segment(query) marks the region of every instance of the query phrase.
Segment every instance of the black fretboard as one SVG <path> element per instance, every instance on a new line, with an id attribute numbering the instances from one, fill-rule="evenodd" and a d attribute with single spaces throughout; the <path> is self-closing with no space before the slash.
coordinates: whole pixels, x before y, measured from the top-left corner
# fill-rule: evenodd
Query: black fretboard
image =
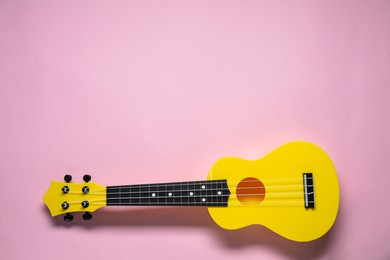
<path id="1" fill-rule="evenodd" d="M 145 184 L 136 185 L 107 186 L 107 205 L 112 206 L 127 206 L 131 205 L 154 206 L 227 206 L 228 199 L 230 195 L 226 180 L 211 180 L 209 181 L 177 182 L 173 183 Z"/>

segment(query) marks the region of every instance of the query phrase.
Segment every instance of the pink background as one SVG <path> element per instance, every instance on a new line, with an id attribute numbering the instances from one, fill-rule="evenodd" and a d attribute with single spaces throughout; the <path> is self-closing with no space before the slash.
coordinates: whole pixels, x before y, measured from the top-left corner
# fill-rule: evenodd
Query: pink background
<path id="1" fill-rule="evenodd" d="M 257 259 L 390 259 L 389 161 L 390 35 L 390 1 L 382 1 L 52 1 L 2 1 L 0 7 L 0 259 L 86 259 L 90 255 L 94 259 Z M 194 180 L 204 179 L 214 162 L 225 155 L 253 159 L 260 158 L 281 144 L 294 140 L 305 140 L 313 142 L 324 148 L 332 158 L 338 171 L 341 191 L 341 204 L 337 222 L 328 235 L 314 242 L 301 244 L 286 240 L 260 227 L 252 227 L 237 231 L 225 231 L 215 225 L 204 208 L 105 208 L 95 213 L 93 221 L 87 223 L 77 214 L 72 224 L 63 223 L 62 218 L 52 219 L 41 199 L 52 179 L 62 180 L 64 174 L 71 173 L 75 181 L 81 181 L 82 175 L 89 172 L 95 182 L 105 185 Z"/>

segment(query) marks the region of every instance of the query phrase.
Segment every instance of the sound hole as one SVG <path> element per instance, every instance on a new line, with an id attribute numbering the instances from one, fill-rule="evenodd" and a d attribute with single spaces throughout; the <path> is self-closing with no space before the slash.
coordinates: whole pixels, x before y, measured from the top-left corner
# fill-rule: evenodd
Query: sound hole
<path id="1" fill-rule="evenodd" d="M 255 178 L 251 177 L 241 180 L 237 187 L 236 192 L 237 197 L 240 202 L 245 205 L 252 206 L 254 206 L 258 204 L 264 200 L 265 194 L 266 193 L 265 188 L 262 182 L 259 180 Z"/>

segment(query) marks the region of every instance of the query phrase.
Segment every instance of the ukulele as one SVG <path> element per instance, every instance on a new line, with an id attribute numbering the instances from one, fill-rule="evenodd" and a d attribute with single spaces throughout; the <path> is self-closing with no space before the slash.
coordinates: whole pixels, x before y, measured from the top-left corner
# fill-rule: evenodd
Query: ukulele
<path id="1" fill-rule="evenodd" d="M 314 240 L 324 235 L 331 227 L 336 219 L 339 203 L 339 187 L 335 169 L 330 158 L 322 149 L 315 145 L 307 142 L 291 142 L 279 147 L 261 159 L 257 160 L 247 160 L 231 157 L 221 159 L 212 166 L 206 180 L 198 181 L 145 184 L 112 186 L 102 186 L 90 181 L 91 177 L 85 174 L 84 179 L 85 183 L 71 183 L 71 175 L 65 175 L 65 182 L 53 181 L 43 199 L 53 217 L 64 213 L 64 220 L 70 222 L 73 218 L 70 212 L 84 212 L 83 219 L 88 220 L 92 218 L 91 212 L 105 206 L 206 206 L 212 218 L 221 228 L 232 230 L 255 224 L 262 225 L 288 239 L 301 242 Z"/>

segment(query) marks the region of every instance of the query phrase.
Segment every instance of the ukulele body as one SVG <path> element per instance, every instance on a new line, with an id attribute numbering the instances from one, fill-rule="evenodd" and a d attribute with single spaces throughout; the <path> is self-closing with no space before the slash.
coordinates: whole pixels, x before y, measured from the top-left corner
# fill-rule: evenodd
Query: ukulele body
<path id="1" fill-rule="evenodd" d="M 215 222 L 224 229 L 236 229 L 255 224 L 262 225 L 284 237 L 296 241 L 309 241 L 319 238 L 329 230 L 335 221 L 339 204 L 339 188 L 337 176 L 332 162 L 326 153 L 316 145 L 306 142 L 292 142 L 278 148 L 259 160 L 247 160 L 230 157 L 217 161 L 208 174 L 208 180 L 226 179 L 231 194 L 229 198 L 227 207 L 208 207 L 208 211 Z M 308 178 L 304 179 L 304 174 L 310 174 L 313 188 L 305 191 L 305 181 L 309 182 Z M 308 196 L 309 190 L 314 192 Z M 307 205 L 309 198 L 311 205 Z"/>

